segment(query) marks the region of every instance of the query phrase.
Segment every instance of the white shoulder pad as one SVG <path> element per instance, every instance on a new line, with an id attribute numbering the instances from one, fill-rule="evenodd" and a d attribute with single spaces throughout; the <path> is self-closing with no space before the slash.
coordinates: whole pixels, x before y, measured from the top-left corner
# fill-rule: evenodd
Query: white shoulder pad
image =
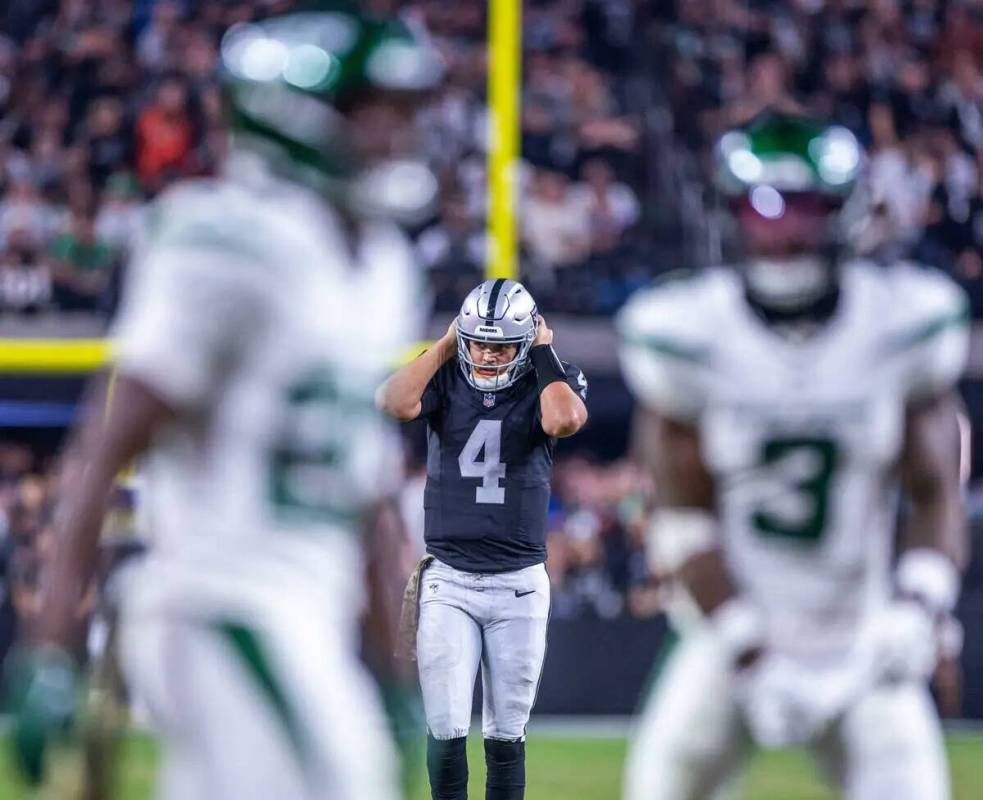
<path id="1" fill-rule="evenodd" d="M 143 244 L 157 251 L 194 249 L 207 250 L 217 249 L 246 261 L 260 262 L 268 268 L 272 261 L 269 240 L 270 212 L 252 196 L 227 182 L 214 179 L 197 179 L 180 182 L 161 195 L 151 208 Z"/>
<path id="2" fill-rule="evenodd" d="M 705 324 L 713 295 L 722 276 L 711 271 L 704 274 L 671 281 L 637 293 L 619 314 L 616 323 L 620 339 L 619 353 L 622 371 L 628 386 L 642 404 L 668 416 L 685 421 L 694 421 L 706 406 L 708 371 L 712 350 L 712 340 L 707 334 Z"/>
<path id="3" fill-rule="evenodd" d="M 892 321 L 885 346 L 888 355 L 901 360 L 903 388 L 909 400 L 927 398 L 945 391 L 957 382 L 965 369 L 969 343 L 969 303 L 964 291 L 942 272 L 910 263 L 901 263 L 887 268 L 890 295 L 888 311 Z"/>

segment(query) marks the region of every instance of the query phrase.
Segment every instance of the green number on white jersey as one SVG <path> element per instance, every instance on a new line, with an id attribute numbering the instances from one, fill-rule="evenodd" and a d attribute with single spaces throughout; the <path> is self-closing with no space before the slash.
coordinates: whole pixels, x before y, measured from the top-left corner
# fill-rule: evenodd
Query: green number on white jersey
<path id="1" fill-rule="evenodd" d="M 285 422 L 273 454 L 271 474 L 272 501 L 275 507 L 283 516 L 308 520 L 350 521 L 360 512 L 357 493 L 352 490 L 350 470 L 353 448 L 357 446 L 359 428 L 373 411 L 371 398 L 355 397 L 340 390 L 337 382 L 328 370 L 320 370 L 310 374 L 287 392 Z"/>
<path id="2" fill-rule="evenodd" d="M 762 503 L 752 514 L 753 527 L 762 535 L 785 538 L 807 543 L 817 542 L 822 536 L 828 521 L 831 479 L 838 461 L 836 444 L 830 439 L 815 437 L 772 438 L 762 443 L 761 464 L 770 471 L 771 480 L 781 482 L 782 491 L 767 502 Z"/>

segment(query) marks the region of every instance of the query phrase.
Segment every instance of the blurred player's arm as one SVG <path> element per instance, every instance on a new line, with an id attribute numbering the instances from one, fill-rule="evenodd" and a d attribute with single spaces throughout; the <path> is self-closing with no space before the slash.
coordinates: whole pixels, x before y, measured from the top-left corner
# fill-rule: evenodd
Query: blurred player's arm
<path id="1" fill-rule="evenodd" d="M 401 422 L 411 421 L 419 417 L 423 409 L 422 399 L 429 383 L 440 368 L 455 355 L 457 347 L 455 318 L 444 335 L 429 349 L 407 364 L 395 371 L 378 389 L 375 396 L 376 407 L 382 412 Z"/>
<path id="2" fill-rule="evenodd" d="M 578 432 L 587 422 L 588 414 L 585 403 L 575 390 L 569 385 L 563 366 L 552 347 L 553 333 L 541 315 L 538 321 L 536 337 L 530 350 L 530 358 L 536 372 L 539 391 L 541 423 L 544 432 L 551 437 L 563 438 L 571 436 Z"/>
<path id="3" fill-rule="evenodd" d="M 960 435 L 958 418 L 960 402 L 954 393 L 950 392 L 929 401 L 920 403 L 907 410 L 905 444 L 902 459 L 902 484 L 909 506 L 909 514 L 901 536 L 902 559 L 919 551 L 941 558 L 955 570 L 960 571 L 965 567 L 969 545 L 965 515 L 960 494 Z"/>
<path id="4" fill-rule="evenodd" d="M 963 406 L 953 391 L 909 408 L 906 421 L 905 446 L 902 458 L 902 483 L 909 505 L 907 518 L 902 529 L 897 577 L 899 591 L 922 604 L 936 622 L 937 660 L 933 681 L 937 692 L 940 710 L 944 716 L 958 716 L 961 710 L 962 680 L 960 662 L 963 634 L 961 625 L 952 613 L 958 597 L 961 572 L 965 567 L 970 545 L 960 487 L 960 446 L 959 415 Z"/>
<path id="5" fill-rule="evenodd" d="M 39 783 L 44 775 L 46 746 L 52 737 L 68 728 L 77 708 L 78 666 L 71 654 L 82 637 L 78 609 L 91 586 L 96 569 L 99 540 L 105 514 L 117 476 L 147 446 L 157 428 L 172 415 L 169 406 L 141 383 L 122 376 L 114 382 L 110 408 L 106 407 L 105 383 L 97 385 L 84 405 L 84 420 L 69 448 L 68 457 L 78 465 L 78 475 L 67 483 L 55 515 L 56 549 L 49 568 L 43 577 L 43 601 L 37 623 L 11 660 L 10 687 L 15 718 L 12 737 L 17 762 L 30 782 Z"/>
<path id="6" fill-rule="evenodd" d="M 636 451 L 644 466 L 651 470 L 655 479 L 657 507 L 649 533 L 649 558 L 656 572 L 680 581 L 704 615 L 712 619 L 718 611 L 726 614 L 740 601 L 719 547 L 715 506 L 714 482 L 701 457 L 699 433 L 693 425 L 675 421 L 652 410 L 643 410 L 636 421 L 635 432 Z M 739 663 L 753 658 L 761 647 L 756 638 L 749 638 L 745 643 L 733 642 L 739 650 L 733 654 Z"/>
<path id="7" fill-rule="evenodd" d="M 365 659 L 376 678 L 392 733 L 401 753 L 404 785 L 409 785 L 416 759 L 415 751 L 421 741 L 420 732 L 423 726 L 421 704 L 414 673 L 409 664 L 396 656 L 400 613 L 405 575 L 403 571 L 401 555 L 405 541 L 405 528 L 394 499 L 379 501 L 366 517 L 364 534 L 367 590 L 368 595 L 363 623 L 363 649 Z"/>
<path id="8" fill-rule="evenodd" d="M 394 656 L 403 590 L 406 577 L 403 571 L 401 554 L 403 550 L 405 530 L 394 500 L 380 501 L 367 516 L 364 526 L 364 544 L 368 595 L 363 624 L 366 661 L 381 680 L 400 676 L 401 662 Z"/>
<path id="9" fill-rule="evenodd" d="M 58 545 L 45 581 L 45 596 L 35 635 L 36 641 L 68 646 L 77 632 L 78 616 L 76 611 L 91 582 L 95 569 L 103 520 L 118 474 L 145 450 L 159 427 L 173 416 L 172 409 L 159 395 L 138 380 L 121 376 L 114 381 L 111 404 L 106 408 L 105 391 L 96 391 L 86 405 L 83 423 L 69 452 L 81 465 L 77 479 L 68 484 L 60 501 L 55 520 Z"/>

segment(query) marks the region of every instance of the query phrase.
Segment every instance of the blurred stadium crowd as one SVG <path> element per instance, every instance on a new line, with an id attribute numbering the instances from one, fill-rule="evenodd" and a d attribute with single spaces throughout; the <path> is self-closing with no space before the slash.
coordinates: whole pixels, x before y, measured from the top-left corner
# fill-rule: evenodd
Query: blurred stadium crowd
<path id="1" fill-rule="evenodd" d="M 222 156 L 221 98 L 215 79 L 218 41 L 224 28 L 291 4 L 277 0 L 198 3 L 187 0 L 6 0 L 0 3 L 0 296 L 0 309 L 29 311 L 49 309 L 110 311 L 116 292 L 116 277 L 145 215 L 147 201 L 178 177 L 213 173 Z M 640 217 L 637 192 L 624 181 L 643 174 L 638 121 L 626 113 L 627 103 L 616 75 L 627 66 L 631 3 L 531 2 L 525 21 L 529 55 L 523 117 L 523 241 L 529 281 L 554 310 L 610 311 L 624 300 L 622 273 L 641 262 L 626 260 L 627 236 Z M 420 114 L 421 143 L 437 167 L 443 186 L 441 207 L 418 235 L 420 260 L 431 276 L 437 308 L 452 309 L 480 277 L 484 258 L 484 196 L 486 25 L 484 4 L 419 0 L 395 4 L 426 23 L 449 62 L 451 80 Z"/>
<path id="2" fill-rule="evenodd" d="M 23 442 L 6 440 L 0 443 L 0 664 L 5 657 L 18 632 L 29 627 L 40 608 L 40 575 L 43 567 L 53 554 L 52 516 L 56 497 L 64 481 L 73 479 L 71 461 Z M 134 493 L 129 486 L 121 485 L 116 490 L 107 520 L 96 580 L 78 610 L 79 618 L 90 621 L 88 640 L 75 642 L 76 654 L 84 659 L 91 646 L 97 646 L 104 635 L 107 591 L 116 568 L 129 557 L 143 551 L 144 544 L 134 537 Z"/>
<path id="3" fill-rule="evenodd" d="M 671 162 L 676 184 L 706 176 L 713 139 L 725 128 L 769 106 L 795 106 L 831 117 L 850 128 L 871 150 L 869 193 L 855 236 L 861 248 L 884 256 L 905 252 L 945 268 L 972 285 L 983 279 L 983 22 L 979 6 L 967 0 L 783 0 L 529 0 L 524 9 L 525 80 L 522 104 L 521 239 L 524 278 L 546 309 L 577 313 L 610 313 L 654 273 L 681 265 L 641 208 L 681 215 L 673 230 L 704 226 L 699 209 L 680 201 L 688 187 L 652 180 L 660 160 Z M 116 274 L 141 223 L 148 200 L 177 177 L 214 172 L 224 144 L 215 74 L 217 45 L 223 28 L 289 4 L 291 0 L 36 0 L 2 0 L 0 11 L 0 306 L 6 310 L 73 309 L 109 311 L 116 293 Z M 485 4 L 432 0 L 376 0 L 382 6 L 398 6 L 427 25 L 451 66 L 449 82 L 419 114 L 421 142 L 441 175 L 441 208 L 417 233 L 420 261 L 429 273 L 438 311 L 452 310 L 481 274 L 484 257 L 484 196 L 486 37 Z M 672 146 L 652 132 L 669 126 Z"/>

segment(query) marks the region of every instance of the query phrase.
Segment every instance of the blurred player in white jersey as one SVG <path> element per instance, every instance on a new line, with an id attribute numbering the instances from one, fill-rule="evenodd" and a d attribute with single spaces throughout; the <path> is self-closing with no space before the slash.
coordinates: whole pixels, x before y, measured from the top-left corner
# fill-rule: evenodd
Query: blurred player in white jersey
<path id="1" fill-rule="evenodd" d="M 222 57 L 233 146 L 221 178 L 184 182 L 158 200 L 144 246 L 134 259 L 117 329 L 117 372 L 108 413 L 92 407 L 77 442 L 87 468 L 69 489 L 60 513 L 61 544 L 38 632 L 20 657 L 20 704 L 15 732 L 21 764 L 34 779 L 44 770 L 44 743 L 71 715 L 77 670 L 67 652 L 79 599 L 89 584 L 106 497 L 119 470 L 143 454 L 154 550 L 124 590 L 120 642 L 123 664 L 134 692 L 147 704 L 164 740 L 159 797 L 176 800 L 391 800 L 399 795 L 395 752 L 375 687 L 358 660 L 358 621 L 366 601 L 363 527 L 367 512 L 392 485 L 400 458 L 390 429 L 373 408 L 373 390 L 402 347 L 415 335 L 420 299 L 407 242 L 394 223 L 426 215 L 437 185 L 433 175 L 412 157 L 412 108 L 441 79 L 441 61 L 426 41 L 397 19 L 372 17 L 347 4 L 321 2 L 306 10 L 231 29 L 223 40 Z"/>
<path id="2" fill-rule="evenodd" d="M 681 638 L 666 660 L 638 727 L 627 766 L 625 796 L 629 800 L 692 800 L 738 796 L 741 769 L 754 744 L 769 748 L 803 744 L 810 747 L 830 783 L 848 800 L 947 800 L 949 783 L 940 727 L 926 684 L 940 653 L 940 629 L 956 604 L 966 544 L 959 490 L 956 384 L 967 352 L 967 303 L 961 291 L 941 273 L 903 262 L 883 266 L 842 257 L 838 243 L 843 205 L 862 167 L 862 152 L 847 129 L 770 113 L 724 136 L 719 146 L 720 177 L 743 248 L 737 269 L 711 269 L 639 294 L 620 316 L 623 370 L 644 414 L 636 447 L 653 465 L 661 502 L 651 527 L 650 554 L 655 569 L 672 578 L 671 619 Z M 899 491 L 907 512 L 896 555 L 894 547 Z"/>

